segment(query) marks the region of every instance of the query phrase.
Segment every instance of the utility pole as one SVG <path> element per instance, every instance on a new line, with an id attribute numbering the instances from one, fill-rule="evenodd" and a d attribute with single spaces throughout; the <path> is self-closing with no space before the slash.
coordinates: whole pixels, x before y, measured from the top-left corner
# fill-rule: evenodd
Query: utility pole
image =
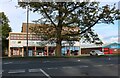
<path id="1" fill-rule="evenodd" d="M 29 20 L 29 0 L 27 3 L 27 27 L 26 28 L 27 34 L 26 38 L 27 36 L 27 42 L 26 51 L 26 55 L 27 57 L 29 52 L 27 51 L 29 51 L 28 46 L 28 32 Z"/>
<path id="2" fill-rule="evenodd" d="M 25 3 L 23 2 L 27 3 L 27 20 L 26 31 L 27 35 L 26 33 L 26 42 L 27 40 L 26 45 L 27 43 L 26 47 L 26 51 L 25 56 L 28 56 L 28 50 L 29 52 L 28 43 L 28 34 L 29 30 L 28 32 L 29 24 L 29 4 L 30 0 L 18 0 L 18 4 Z"/>

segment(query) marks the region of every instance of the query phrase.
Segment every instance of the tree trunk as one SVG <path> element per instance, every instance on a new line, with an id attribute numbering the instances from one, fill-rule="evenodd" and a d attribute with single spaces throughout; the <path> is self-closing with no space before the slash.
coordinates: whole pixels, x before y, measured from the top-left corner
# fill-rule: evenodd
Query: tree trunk
<path id="1" fill-rule="evenodd" d="M 61 56 L 61 45 L 62 47 L 61 42 L 62 42 L 61 37 L 61 30 L 62 30 L 61 26 L 58 26 L 57 29 L 57 36 L 56 49 L 56 56 Z"/>
<path id="2" fill-rule="evenodd" d="M 61 42 L 59 40 L 58 43 L 56 45 L 56 56 L 61 56 Z"/>
<path id="3" fill-rule="evenodd" d="M 63 3 L 59 2 L 58 5 L 59 5 L 59 9 L 58 12 L 59 10 L 59 15 L 58 26 L 56 28 L 57 32 L 57 36 L 56 49 L 56 56 L 61 56 L 61 50 L 62 44 L 61 43 L 62 41 L 61 36 L 62 28 L 62 24 L 63 20 L 61 19 L 63 14 L 62 14 L 61 10 L 63 6 Z"/>

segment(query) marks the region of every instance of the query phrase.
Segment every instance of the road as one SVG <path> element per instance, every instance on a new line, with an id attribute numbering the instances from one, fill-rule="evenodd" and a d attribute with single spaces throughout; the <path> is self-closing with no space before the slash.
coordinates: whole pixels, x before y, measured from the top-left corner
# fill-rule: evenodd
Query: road
<path id="1" fill-rule="evenodd" d="M 85 58 L 48 58 L 42 59 L 44 58 L 30 59 L 13 59 L 7 60 L 9 59 L 3 59 L 2 66 L 2 71 L 1 69 L 2 75 L 3 76 L 38 76 L 48 78 L 53 78 L 57 76 L 79 76 L 77 77 L 82 76 L 118 76 L 118 69 L 119 71 L 118 67 L 120 64 L 118 61 L 118 57 L 110 57 L 110 60 L 109 57 L 87 57 Z"/>

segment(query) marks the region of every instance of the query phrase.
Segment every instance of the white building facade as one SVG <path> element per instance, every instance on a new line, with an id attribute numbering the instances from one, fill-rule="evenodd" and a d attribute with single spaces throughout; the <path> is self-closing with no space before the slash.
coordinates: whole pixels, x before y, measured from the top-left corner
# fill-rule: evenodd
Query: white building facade
<path id="1" fill-rule="evenodd" d="M 23 57 L 26 56 L 27 53 L 27 56 L 55 56 L 55 51 L 56 43 L 49 43 L 46 41 L 41 41 L 41 38 L 35 36 L 35 34 L 32 34 L 28 33 L 28 53 L 26 49 L 27 45 L 27 41 L 26 37 L 27 33 L 22 33 L 24 32 L 19 33 L 15 33 L 11 32 L 9 34 L 9 48 L 8 57 L 12 57 L 17 56 Z M 63 56 L 66 55 L 81 55 L 80 46 L 80 42 L 78 41 L 68 41 L 70 42 L 66 41 L 62 41 L 62 48 L 61 52 L 62 51 L 61 55 Z"/>

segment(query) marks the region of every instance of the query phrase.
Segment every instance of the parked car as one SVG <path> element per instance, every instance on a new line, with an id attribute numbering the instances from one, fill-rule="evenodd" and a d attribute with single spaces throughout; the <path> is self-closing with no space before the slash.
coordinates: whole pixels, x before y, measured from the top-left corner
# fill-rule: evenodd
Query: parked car
<path id="1" fill-rule="evenodd" d="M 92 50 L 91 52 L 90 50 L 90 55 L 93 56 L 97 56 L 104 55 L 104 52 L 102 52 L 99 50 Z"/>

